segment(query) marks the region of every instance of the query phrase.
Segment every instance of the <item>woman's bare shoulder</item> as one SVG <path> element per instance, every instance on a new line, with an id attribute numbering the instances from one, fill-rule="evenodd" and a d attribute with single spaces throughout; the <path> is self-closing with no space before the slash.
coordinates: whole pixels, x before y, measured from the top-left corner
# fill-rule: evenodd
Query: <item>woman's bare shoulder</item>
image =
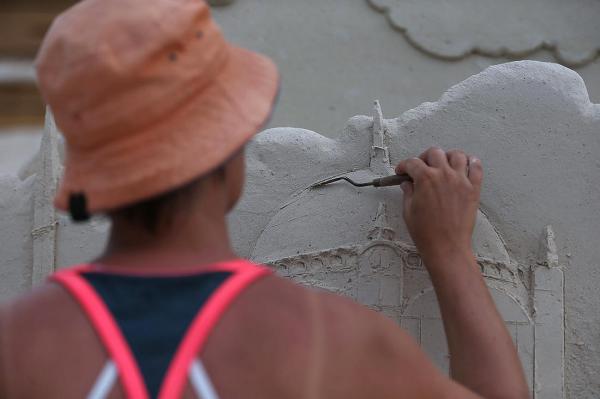
<path id="1" fill-rule="evenodd" d="M 304 346 L 300 349 L 295 349 L 302 359 L 302 367 L 309 371 L 304 374 L 304 386 L 319 392 L 318 396 L 331 398 L 394 397 L 404 396 L 417 398 L 438 397 L 452 397 L 459 393 L 465 397 L 474 397 L 441 373 L 423 353 L 416 342 L 394 321 L 346 297 L 325 291 L 301 286 L 282 278 L 272 277 L 262 287 L 270 298 L 269 303 L 280 311 L 270 314 L 276 324 L 278 315 L 286 314 L 294 330 L 301 329 L 302 340 L 298 340 L 298 335 L 282 340 L 282 348 Z M 284 335 L 290 330 L 283 328 Z"/>
<path id="2" fill-rule="evenodd" d="M 34 391 L 47 382 L 48 397 L 52 397 L 50 389 L 52 379 L 59 380 L 67 373 L 82 372 L 85 376 L 94 372 L 93 366 L 105 356 L 96 335 L 78 305 L 63 288 L 53 283 L 46 283 L 21 296 L 1 305 L 0 316 L 0 357 L 4 366 L 1 372 L 4 388 L 9 387 L 15 394 L 7 397 L 35 397 L 38 393 Z M 41 384 L 31 384 L 27 381 L 37 381 Z"/>

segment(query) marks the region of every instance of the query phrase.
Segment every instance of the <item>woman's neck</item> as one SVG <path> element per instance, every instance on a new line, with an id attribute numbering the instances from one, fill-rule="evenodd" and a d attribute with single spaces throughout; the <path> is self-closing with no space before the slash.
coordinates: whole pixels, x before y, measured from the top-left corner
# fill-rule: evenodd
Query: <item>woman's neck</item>
<path id="1" fill-rule="evenodd" d="M 124 268 L 161 268 L 176 267 L 180 269 L 188 267 L 197 269 L 201 265 L 207 265 L 237 258 L 231 246 L 225 217 L 226 211 L 222 206 L 209 206 L 205 204 L 185 214 L 181 213 L 175 216 L 169 224 L 154 234 L 146 230 L 141 226 L 132 224 L 122 220 L 114 220 L 107 250 L 95 263 L 107 269 Z"/>

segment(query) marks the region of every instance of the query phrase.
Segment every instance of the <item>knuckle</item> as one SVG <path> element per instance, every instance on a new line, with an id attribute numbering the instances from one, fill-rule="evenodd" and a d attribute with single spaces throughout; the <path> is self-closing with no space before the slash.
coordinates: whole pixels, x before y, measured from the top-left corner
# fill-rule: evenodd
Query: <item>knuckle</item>
<path id="1" fill-rule="evenodd" d="M 421 176 L 423 180 L 431 181 L 432 180 L 435 178 L 435 170 L 432 168 L 426 168 L 422 170 Z"/>
<path id="2" fill-rule="evenodd" d="M 478 199 L 479 197 L 479 190 L 476 188 L 472 186 L 470 186 L 465 188 L 465 192 L 466 196 L 470 199 Z"/>
<path id="3" fill-rule="evenodd" d="M 444 170 L 438 170 L 434 169 L 432 172 L 431 181 L 434 182 L 439 185 L 440 184 L 446 184 L 444 183 L 450 180 L 448 179 L 452 179 L 451 177 L 447 176 Z"/>
<path id="4" fill-rule="evenodd" d="M 456 172 L 452 168 L 448 166 L 448 167 L 443 168 L 441 172 L 443 178 L 450 183 L 454 185 L 460 182 L 460 178 Z"/>
<path id="5" fill-rule="evenodd" d="M 452 188 L 462 197 L 466 197 L 470 195 L 471 188 L 472 188 L 469 182 L 459 176 L 455 175 L 451 176 L 453 177 L 449 177 L 449 183 Z"/>

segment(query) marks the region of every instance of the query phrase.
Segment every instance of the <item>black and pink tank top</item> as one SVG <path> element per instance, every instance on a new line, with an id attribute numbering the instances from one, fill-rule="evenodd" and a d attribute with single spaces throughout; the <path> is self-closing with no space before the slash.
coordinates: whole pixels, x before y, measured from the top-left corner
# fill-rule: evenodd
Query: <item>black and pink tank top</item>
<path id="1" fill-rule="evenodd" d="M 200 358 L 203 348 L 211 331 L 232 302 L 252 283 L 271 272 L 267 269 L 245 260 L 235 260 L 202 267 L 201 271 L 178 271 L 151 272 L 129 271 L 107 272 L 93 265 L 82 265 L 60 271 L 52 276 L 51 280 L 63 286 L 79 304 L 97 333 L 110 357 L 89 393 L 88 399 L 101 399 L 108 396 L 118 379 L 128 399 L 174 399 L 180 397 L 188 381 L 200 399 L 219 399 Z"/>

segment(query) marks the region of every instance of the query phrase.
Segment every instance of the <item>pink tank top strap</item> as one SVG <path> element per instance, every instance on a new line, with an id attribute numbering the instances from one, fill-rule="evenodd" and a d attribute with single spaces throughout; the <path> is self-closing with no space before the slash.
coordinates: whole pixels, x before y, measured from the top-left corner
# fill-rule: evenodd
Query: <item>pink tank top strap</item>
<path id="1" fill-rule="evenodd" d="M 93 270 L 92 265 L 82 265 L 60 271 L 51 276 L 50 280 L 59 283 L 69 292 L 80 305 L 97 333 L 109 356 L 116 364 L 124 391 L 127 398 L 136 399 L 148 399 L 148 393 L 144 383 L 138 366 L 127 342 L 112 315 L 101 298 L 86 280 L 79 275 L 83 272 Z"/>
<path id="2" fill-rule="evenodd" d="M 195 317 L 180 343 L 168 368 L 158 396 L 159 399 L 175 399 L 180 397 L 186 385 L 189 371 L 194 361 L 202 352 L 210 334 L 222 316 L 240 294 L 253 283 L 272 272 L 268 268 L 240 259 L 200 268 L 204 272 L 229 272 L 233 274 L 223 282 L 210 297 Z M 126 397 L 132 399 L 147 399 L 149 395 L 138 365 L 132 352 L 116 321 L 101 298 L 81 274 L 99 269 L 91 265 L 82 265 L 59 271 L 49 278 L 50 280 L 62 285 L 81 306 L 110 356 L 116 365 Z M 158 272 L 149 271 L 152 275 L 179 276 L 189 274 L 189 270 L 175 268 Z M 129 271 L 118 272 L 129 275 L 145 275 L 149 272 Z"/>
<path id="3" fill-rule="evenodd" d="M 180 397 L 186 384 L 188 371 L 194 360 L 202 351 L 211 332 L 224 313 L 238 296 L 248 287 L 262 277 L 272 272 L 265 267 L 259 266 L 247 261 L 238 261 L 233 265 L 237 272 L 225 282 L 211 297 L 193 321 L 180 345 L 168 370 L 159 395 L 159 399 L 174 399 Z"/>

